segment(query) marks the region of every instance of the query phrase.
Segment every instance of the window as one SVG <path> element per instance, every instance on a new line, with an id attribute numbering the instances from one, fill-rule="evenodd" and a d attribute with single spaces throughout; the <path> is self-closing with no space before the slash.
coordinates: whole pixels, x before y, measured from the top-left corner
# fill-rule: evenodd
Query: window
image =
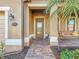
<path id="1" fill-rule="evenodd" d="M 74 32 L 75 30 L 75 18 L 70 18 L 72 19 L 68 20 L 68 31 L 70 32 Z"/>

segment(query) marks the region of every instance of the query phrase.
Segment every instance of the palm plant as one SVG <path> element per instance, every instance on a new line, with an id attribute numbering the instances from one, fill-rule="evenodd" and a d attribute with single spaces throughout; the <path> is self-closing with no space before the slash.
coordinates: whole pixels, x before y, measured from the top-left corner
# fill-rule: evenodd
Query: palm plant
<path id="1" fill-rule="evenodd" d="M 0 44 L 0 59 L 4 59 L 4 42 L 1 41 Z"/>
<path id="2" fill-rule="evenodd" d="M 57 13 L 58 16 L 62 16 L 61 17 L 63 21 L 67 18 L 71 17 L 73 14 L 75 17 L 76 22 L 78 18 L 79 5 L 79 0 L 49 0 L 47 11 L 51 10 L 52 6 L 56 5 L 57 7 L 57 10 L 54 11 L 54 13 L 52 13 L 51 18 L 53 14 L 56 13 Z M 59 6 L 58 5 L 62 4 L 63 5 Z"/>

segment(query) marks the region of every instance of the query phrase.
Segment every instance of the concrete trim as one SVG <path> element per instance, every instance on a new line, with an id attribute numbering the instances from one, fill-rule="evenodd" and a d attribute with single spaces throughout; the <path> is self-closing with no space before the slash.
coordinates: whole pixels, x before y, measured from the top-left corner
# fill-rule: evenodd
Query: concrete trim
<path id="1" fill-rule="evenodd" d="M 5 41 L 5 45 L 22 45 L 22 39 L 8 39 L 6 40 Z"/>
<path id="2" fill-rule="evenodd" d="M 50 41 L 50 45 L 53 46 L 58 46 L 59 45 L 58 42 L 58 37 L 53 36 L 49 36 Z"/>
<path id="3" fill-rule="evenodd" d="M 17 50 L 19 51 L 8 52 L 10 53 L 5 53 L 5 56 L 13 54 L 17 54 L 21 52 L 23 50 Z"/>
<path id="4" fill-rule="evenodd" d="M 26 37 L 24 37 L 24 46 L 30 46 L 30 42 L 32 39 L 33 37 L 34 39 L 34 34 L 32 34 Z"/>

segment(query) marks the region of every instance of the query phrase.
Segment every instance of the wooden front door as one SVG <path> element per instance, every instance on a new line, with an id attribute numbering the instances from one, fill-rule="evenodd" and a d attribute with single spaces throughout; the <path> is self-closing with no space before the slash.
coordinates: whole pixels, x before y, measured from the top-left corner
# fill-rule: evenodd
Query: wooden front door
<path id="1" fill-rule="evenodd" d="M 36 38 L 39 39 L 43 39 L 44 37 L 44 18 L 38 18 L 40 17 L 36 18 Z"/>

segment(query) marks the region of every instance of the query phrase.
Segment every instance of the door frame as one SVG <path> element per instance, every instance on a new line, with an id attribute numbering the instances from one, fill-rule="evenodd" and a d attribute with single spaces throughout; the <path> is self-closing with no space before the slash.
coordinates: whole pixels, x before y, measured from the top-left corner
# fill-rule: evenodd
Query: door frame
<path id="1" fill-rule="evenodd" d="M 34 16 L 34 38 L 36 38 L 36 18 L 44 18 L 44 39 L 45 37 L 45 16 Z"/>

